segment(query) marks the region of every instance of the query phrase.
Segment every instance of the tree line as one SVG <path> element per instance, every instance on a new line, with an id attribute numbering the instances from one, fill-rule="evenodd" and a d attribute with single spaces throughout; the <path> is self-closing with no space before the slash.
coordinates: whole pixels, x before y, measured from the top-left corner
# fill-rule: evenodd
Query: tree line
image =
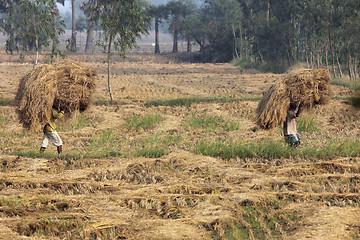
<path id="1" fill-rule="evenodd" d="M 191 51 L 194 44 L 200 45 L 200 52 L 196 54 L 197 60 L 208 62 L 227 62 L 235 59 L 242 67 L 253 67 L 275 72 L 282 72 L 291 66 L 300 62 L 312 68 L 326 68 L 335 76 L 341 77 L 345 74 L 355 81 L 359 76 L 359 58 L 360 36 L 357 30 L 360 26 L 360 1 L 356 0 L 229 0 L 206 0 L 200 5 L 191 0 L 171 0 L 165 4 L 155 5 L 143 0 L 86 0 L 79 5 L 84 14 L 86 24 L 81 24 L 87 31 L 86 53 L 93 50 L 93 30 L 97 29 L 104 33 L 101 40 L 95 40 L 106 46 L 109 53 L 112 45 L 125 56 L 126 50 L 136 45 L 136 38 L 150 31 L 151 20 L 154 24 L 155 38 L 154 54 L 160 54 L 159 24 L 166 22 L 173 37 L 173 53 L 179 52 L 177 46 L 179 39 L 187 41 L 187 51 Z M 0 4 L 1 30 L 7 34 L 8 38 L 6 46 L 7 51 L 12 52 L 22 50 L 38 50 L 42 47 L 51 47 L 51 56 L 62 54 L 58 49 L 58 38 L 64 31 L 64 23 L 61 19 L 55 2 L 64 4 L 64 0 L 1 0 Z M 67 43 L 70 51 L 76 51 L 76 21 L 73 12 L 72 25 L 72 37 Z"/>

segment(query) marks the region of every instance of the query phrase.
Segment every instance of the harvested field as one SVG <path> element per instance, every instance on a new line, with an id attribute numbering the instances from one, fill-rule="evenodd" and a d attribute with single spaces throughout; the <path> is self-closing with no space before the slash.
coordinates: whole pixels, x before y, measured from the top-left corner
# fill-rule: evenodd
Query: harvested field
<path id="1" fill-rule="evenodd" d="M 111 80 L 114 104 L 109 104 L 105 55 L 75 55 L 68 58 L 81 62 L 85 66 L 96 68 L 98 72 L 93 106 L 86 111 L 58 124 L 58 131 L 64 142 L 64 153 L 57 157 L 55 146 L 50 146 L 43 155 L 38 153 L 43 138 L 40 126 L 35 132 L 26 132 L 18 120 L 15 108 L 11 102 L 15 97 L 20 78 L 33 67 L 30 63 L 0 62 L 0 152 L 0 239 L 91 239 L 328 239 L 358 239 L 360 235 L 360 176 L 359 110 L 347 102 L 356 93 L 345 87 L 333 86 L 334 96 L 329 103 L 304 114 L 298 122 L 302 143 L 296 150 L 285 145 L 280 127 L 269 131 L 256 128 L 255 111 L 264 91 L 283 76 L 240 69 L 229 64 L 185 64 L 159 56 L 132 54 L 126 61 L 114 57 Z"/>

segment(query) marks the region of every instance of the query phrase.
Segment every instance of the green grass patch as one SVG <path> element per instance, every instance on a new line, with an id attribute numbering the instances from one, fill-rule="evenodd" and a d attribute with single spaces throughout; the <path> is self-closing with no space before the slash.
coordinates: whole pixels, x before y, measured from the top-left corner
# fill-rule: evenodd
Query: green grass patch
<path id="1" fill-rule="evenodd" d="M 283 157 L 289 157 L 293 155 L 293 151 L 294 149 L 280 142 L 268 141 L 264 141 L 260 143 L 244 144 L 240 142 L 211 141 L 202 140 L 195 146 L 194 151 L 201 154 L 214 157 L 219 157 L 223 159 L 242 158 L 247 158 L 262 157 L 271 159 Z"/>
<path id="2" fill-rule="evenodd" d="M 202 115 L 198 116 L 194 115 L 188 119 L 185 125 L 185 127 L 199 128 L 202 128 L 206 130 L 214 131 L 218 130 L 227 132 L 237 130 L 239 130 L 239 123 L 234 121 L 226 120 L 221 116 L 213 116 L 205 114 L 206 115 Z"/>
<path id="3" fill-rule="evenodd" d="M 353 157 L 360 156 L 360 140 L 356 139 L 336 140 L 336 139 L 322 145 L 310 145 L 293 148 L 281 141 L 280 142 L 264 140 L 257 143 L 253 143 L 245 144 L 241 142 L 234 142 L 216 141 L 202 140 L 194 147 L 193 152 L 213 157 L 218 157 L 227 160 L 237 158 L 252 158 L 259 157 L 269 159 L 288 158 L 297 156 L 304 157 L 330 158 L 337 157 Z"/>
<path id="4" fill-rule="evenodd" d="M 31 158 L 38 158 L 51 159 L 72 160 L 79 160 L 85 158 L 94 159 L 98 159 L 110 157 L 116 157 L 124 155 L 120 152 L 116 151 L 93 152 L 80 152 L 76 151 L 64 152 L 62 154 L 58 155 L 55 148 L 52 152 L 50 149 L 46 149 L 47 152 L 41 153 L 38 151 L 26 151 L 16 150 L 10 153 L 12 155 Z"/>
<path id="5" fill-rule="evenodd" d="M 225 223 L 225 229 L 222 231 L 215 229 L 213 233 L 212 239 L 265 239 L 281 239 L 282 233 L 291 231 L 296 227 L 296 223 L 301 220 L 295 213 L 282 211 L 286 204 L 285 202 L 277 199 L 264 199 L 260 204 L 249 202 L 243 202 L 232 207 L 234 212 L 238 212 L 236 218 Z"/>
<path id="6" fill-rule="evenodd" d="M 205 103 L 218 102 L 222 103 L 231 102 L 252 101 L 258 101 L 262 98 L 239 98 L 219 97 L 202 97 L 194 96 L 196 97 L 180 98 L 172 99 L 164 100 L 166 99 L 153 100 L 148 102 L 144 104 L 146 107 L 159 106 L 189 106 L 194 103 Z"/>
<path id="7" fill-rule="evenodd" d="M 172 146 L 176 146 L 182 139 L 181 135 L 177 134 L 171 134 L 165 135 L 161 132 L 159 132 L 154 135 L 155 136 L 151 136 L 145 139 L 145 140 L 142 144 L 138 144 L 135 148 L 134 156 L 139 157 L 141 156 L 151 158 L 157 158 L 162 156 L 166 154 Z"/>
<path id="8" fill-rule="evenodd" d="M 332 98 L 336 100 L 341 100 L 346 104 L 351 105 L 357 108 L 360 108 L 360 97 L 342 97 L 336 96 Z"/>
<path id="9" fill-rule="evenodd" d="M 103 131 L 99 131 L 94 134 L 91 139 L 90 149 L 89 149 L 92 154 L 97 155 L 101 155 L 104 153 L 115 153 L 120 152 L 121 148 L 121 141 L 119 137 L 115 132 L 113 128 L 111 128 Z"/>
<path id="10" fill-rule="evenodd" d="M 72 131 L 86 127 L 93 126 L 94 126 L 95 122 L 94 120 L 85 116 L 81 114 L 75 114 L 70 120 L 66 121 L 58 121 L 57 126 L 58 131 Z"/>
<path id="11" fill-rule="evenodd" d="M 14 104 L 14 103 L 13 99 L 2 99 L 1 97 L 0 102 L 0 106 L 13 106 Z"/>
<path id="12" fill-rule="evenodd" d="M 299 133 L 306 132 L 319 132 L 319 128 L 318 128 L 316 119 L 312 116 L 308 115 L 301 115 L 297 120 L 297 129 Z"/>
<path id="13" fill-rule="evenodd" d="M 133 114 L 125 119 L 125 125 L 127 129 L 134 129 L 137 131 L 139 131 L 141 129 L 146 130 L 151 129 L 155 127 L 157 123 L 161 122 L 163 119 L 163 117 L 159 114 L 148 114 L 144 116 L 143 116 L 139 114 Z"/>
<path id="14" fill-rule="evenodd" d="M 158 158 L 164 155 L 165 154 L 165 150 L 164 148 L 160 146 L 152 145 L 149 144 L 141 147 L 135 150 L 134 156 L 139 157 L 144 156 L 142 157 L 153 158 Z"/>
<path id="15" fill-rule="evenodd" d="M 360 90 L 360 81 L 354 81 L 347 78 L 331 78 L 331 83 L 332 85 L 343 86 L 348 88 L 352 90 Z"/>

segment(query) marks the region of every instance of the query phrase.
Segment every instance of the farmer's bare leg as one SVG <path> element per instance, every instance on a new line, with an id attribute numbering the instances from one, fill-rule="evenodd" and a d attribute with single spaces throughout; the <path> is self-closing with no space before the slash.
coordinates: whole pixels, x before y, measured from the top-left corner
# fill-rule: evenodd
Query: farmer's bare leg
<path id="1" fill-rule="evenodd" d="M 61 154 L 62 152 L 62 145 L 61 145 L 57 147 L 58 154 Z"/>

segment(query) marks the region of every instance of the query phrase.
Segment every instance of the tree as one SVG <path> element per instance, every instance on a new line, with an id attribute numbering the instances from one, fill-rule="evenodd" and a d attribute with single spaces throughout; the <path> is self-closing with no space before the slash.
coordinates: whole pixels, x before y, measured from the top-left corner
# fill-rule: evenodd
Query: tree
<path id="1" fill-rule="evenodd" d="M 192 12 L 196 7 L 196 6 L 192 0 L 173 0 L 169 2 L 168 2 L 166 6 L 168 14 L 167 17 L 167 21 L 168 21 L 170 25 L 169 29 L 170 31 L 173 35 L 173 51 L 171 52 L 175 53 L 178 52 L 178 37 L 182 30 L 184 30 L 185 26 L 185 20 Z"/>
<path id="2" fill-rule="evenodd" d="M 16 19 L 14 15 L 14 10 L 17 5 L 20 2 L 17 0 L 3 0 L 5 1 L 1 1 L 1 10 L 5 12 L 6 16 L 4 20 L 3 18 L 3 23 L 4 23 L 3 27 L 6 33 L 8 33 L 9 37 L 6 42 L 6 51 L 11 53 L 11 54 L 16 50 L 15 47 L 15 37 L 14 22 Z"/>
<path id="3" fill-rule="evenodd" d="M 103 38 L 100 43 L 106 43 L 107 47 L 108 73 L 108 90 L 111 103 L 113 102 L 113 98 L 111 89 L 110 78 L 111 48 L 113 43 L 115 49 L 120 53 L 120 56 L 125 57 L 128 49 L 136 46 L 136 39 L 142 35 L 140 34 L 145 34 L 149 26 L 148 22 L 146 18 L 146 13 L 140 2 L 137 0 L 97 0 L 95 5 L 89 7 L 89 11 L 91 11 L 93 15 L 90 21 L 99 21 L 100 26 L 103 31 Z"/>
<path id="4" fill-rule="evenodd" d="M 164 4 L 161 5 L 155 6 L 156 5 L 151 5 L 148 11 L 149 16 L 153 17 L 154 18 L 155 32 L 155 54 L 160 54 L 159 35 L 159 25 L 164 17 L 167 15 L 166 10 L 167 10 Z"/>
<path id="5" fill-rule="evenodd" d="M 58 35 L 63 33 L 60 22 L 57 28 L 59 31 L 54 31 L 53 15 L 58 13 L 53 11 L 55 3 L 53 0 L 23 0 L 11 6 L 10 12 L 14 15 L 10 17 L 7 20 L 6 28 L 9 33 L 10 37 L 8 41 L 7 48 L 10 52 L 16 49 L 21 50 L 31 50 L 35 49 L 36 53 L 36 57 L 35 64 L 37 64 L 39 59 L 40 49 L 43 46 L 48 47 L 50 43 L 49 39 L 58 41 Z M 58 52 L 54 50 L 50 53 L 51 57 Z"/>
<path id="6" fill-rule="evenodd" d="M 75 6 L 75 0 L 71 0 L 72 6 L 72 31 L 71 44 L 70 48 L 71 52 L 75 52 L 77 51 L 76 44 L 76 23 Z"/>
<path id="7" fill-rule="evenodd" d="M 91 11 L 91 5 L 92 7 L 95 3 L 95 0 L 88 0 L 90 1 L 86 1 L 81 4 L 80 5 L 80 9 L 83 10 L 84 13 L 87 18 L 88 18 L 87 23 L 87 36 L 85 50 L 86 53 L 89 53 L 93 51 L 92 47 L 93 41 L 93 34 L 94 22 L 90 20 L 93 16 L 93 14 Z"/>

